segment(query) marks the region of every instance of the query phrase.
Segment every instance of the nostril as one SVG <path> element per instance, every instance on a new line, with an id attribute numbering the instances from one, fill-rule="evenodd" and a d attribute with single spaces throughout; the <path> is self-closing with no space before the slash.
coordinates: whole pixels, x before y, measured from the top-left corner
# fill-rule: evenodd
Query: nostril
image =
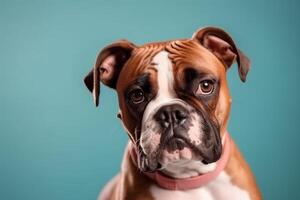
<path id="1" fill-rule="evenodd" d="M 183 121 L 187 118 L 187 113 L 179 110 L 177 110 L 174 112 L 176 121 L 179 123 Z"/>
<path id="2" fill-rule="evenodd" d="M 184 119 L 188 116 L 187 115 L 186 113 L 179 110 L 177 110 L 176 113 L 177 118 L 180 119 Z"/>
<path id="3" fill-rule="evenodd" d="M 168 121 L 168 117 L 169 119 L 168 114 L 165 110 L 164 112 L 161 112 L 158 118 L 159 118 L 160 121 Z"/>
<path id="4" fill-rule="evenodd" d="M 156 119 L 161 125 L 163 127 L 167 128 L 169 126 L 171 117 L 168 115 L 171 114 L 167 111 L 163 111 L 159 112 L 156 118 Z"/>

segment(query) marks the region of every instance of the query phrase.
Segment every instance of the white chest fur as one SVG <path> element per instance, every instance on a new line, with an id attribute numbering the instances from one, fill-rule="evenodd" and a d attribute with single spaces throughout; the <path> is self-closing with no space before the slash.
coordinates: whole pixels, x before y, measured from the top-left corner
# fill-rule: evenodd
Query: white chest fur
<path id="1" fill-rule="evenodd" d="M 225 172 L 222 172 L 217 178 L 205 186 L 195 189 L 184 191 L 176 191 L 166 190 L 159 187 L 153 184 L 150 188 L 151 193 L 155 200 L 251 200 L 248 192 L 236 186 L 231 183 L 230 178 Z"/>

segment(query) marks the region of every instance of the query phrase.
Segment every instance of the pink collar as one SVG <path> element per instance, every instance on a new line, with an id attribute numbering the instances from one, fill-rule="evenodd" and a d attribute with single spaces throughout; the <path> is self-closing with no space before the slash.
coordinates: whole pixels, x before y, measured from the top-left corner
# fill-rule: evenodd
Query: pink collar
<path id="1" fill-rule="evenodd" d="M 172 190 L 187 190 L 197 188 L 207 184 L 209 182 L 215 179 L 221 172 L 225 167 L 229 159 L 230 152 L 231 146 L 231 140 L 229 134 L 226 132 L 224 135 L 224 145 L 222 154 L 220 158 L 217 162 L 217 165 L 214 171 L 209 172 L 195 177 L 180 179 L 172 178 L 166 175 L 159 171 L 151 172 L 143 172 L 145 175 L 154 181 L 161 187 L 165 189 Z M 134 146 L 131 142 L 130 145 L 130 154 L 133 161 L 136 166 L 137 161 L 136 152 Z"/>

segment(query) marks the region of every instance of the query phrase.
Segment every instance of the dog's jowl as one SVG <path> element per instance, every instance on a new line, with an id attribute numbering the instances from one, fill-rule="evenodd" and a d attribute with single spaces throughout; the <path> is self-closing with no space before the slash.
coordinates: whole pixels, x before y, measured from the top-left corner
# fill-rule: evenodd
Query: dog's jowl
<path id="1" fill-rule="evenodd" d="M 221 29 L 213 27 L 201 28 L 189 39 L 183 39 L 149 43 L 139 46 L 125 40 L 121 40 L 107 46 L 101 50 L 94 66 L 84 80 L 87 87 L 93 94 L 94 102 L 98 107 L 100 91 L 100 82 L 115 90 L 118 95 L 120 112 L 118 114 L 130 139 L 125 151 L 120 173 L 107 184 L 100 194 L 99 199 L 108 200 L 112 199 L 145 200 L 151 199 L 194 200 L 257 200 L 262 198 L 250 169 L 227 130 L 231 104 L 231 99 L 227 82 L 226 73 L 233 63 L 237 63 L 240 78 L 244 83 L 250 67 L 250 61 L 235 44 L 230 36 Z"/>

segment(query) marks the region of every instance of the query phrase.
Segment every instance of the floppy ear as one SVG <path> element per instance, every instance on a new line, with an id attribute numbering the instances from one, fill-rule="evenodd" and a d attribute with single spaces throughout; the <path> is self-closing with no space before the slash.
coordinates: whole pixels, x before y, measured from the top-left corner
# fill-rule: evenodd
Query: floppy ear
<path id="1" fill-rule="evenodd" d="M 84 79 L 84 82 L 87 87 L 93 94 L 94 102 L 97 107 L 99 103 L 100 85 L 100 80 L 104 84 L 111 88 L 115 89 L 119 74 L 122 68 L 131 55 L 132 50 L 135 48 L 135 45 L 131 43 L 126 40 L 121 40 L 107 46 L 103 49 L 101 51 L 98 55 L 94 66 L 90 72 L 88 73 Z"/>
<path id="2" fill-rule="evenodd" d="M 239 74 L 241 80 L 244 82 L 246 81 L 246 77 L 248 72 L 250 68 L 250 61 L 246 55 L 242 53 L 242 51 L 237 48 L 234 42 L 230 36 L 226 32 L 219 28 L 213 27 L 208 27 L 200 29 L 193 35 L 192 39 L 197 41 L 203 46 L 213 53 L 220 60 L 225 64 L 227 70 L 235 61 L 237 61 Z"/>

